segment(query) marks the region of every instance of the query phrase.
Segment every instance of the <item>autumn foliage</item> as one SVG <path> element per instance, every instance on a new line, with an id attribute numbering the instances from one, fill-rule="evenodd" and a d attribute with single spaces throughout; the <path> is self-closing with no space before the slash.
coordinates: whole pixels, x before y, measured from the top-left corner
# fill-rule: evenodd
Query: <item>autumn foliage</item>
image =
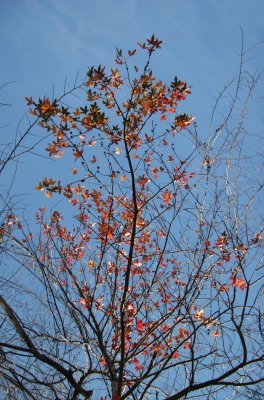
<path id="1" fill-rule="evenodd" d="M 29 312 L 25 320 L 18 310 L 13 312 L 7 298 L 1 297 L 1 305 L 8 320 L 8 329 L 14 333 L 0 344 L 14 365 L 18 379 L 17 385 L 10 379 L 10 368 L 6 367 L 3 377 L 19 391 L 32 394 L 33 399 L 42 391 L 47 399 L 76 399 L 81 397 L 96 399 L 172 399 L 191 398 L 194 392 L 207 397 L 214 385 L 219 392 L 249 385 L 257 386 L 262 380 L 258 366 L 263 359 L 260 295 L 261 283 L 259 257 L 262 231 L 258 223 L 245 225 L 244 211 L 231 201 L 217 171 L 223 172 L 224 157 L 229 154 L 229 142 L 216 149 L 206 145 L 198 137 L 194 118 L 182 110 L 192 89 L 186 82 L 175 77 L 167 84 L 156 78 L 150 67 L 153 54 L 163 43 L 153 36 L 125 54 L 117 49 L 115 66 L 109 70 L 103 66 L 89 68 L 84 81 L 73 91 L 80 93 L 80 103 L 67 106 L 64 101 L 47 98 L 38 101 L 26 97 L 30 114 L 37 119 L 39 126 L 49 134 L 45 152 L 63 167 L 60 177 L 43 177 L 35 188 L 51 200 L 56 196 L 61 200 L 57 209 L 39 209 L 36 213 L 36 226 L 28 229 L 17 215 L 9 212 L 0 232 L 2 239 L 14 244 L 12 251 L 16 260 L 36 278 L 36 297 L 38 305 Z M 133 65 L 139 51 L 146 55 L 146 61 L 143 67 Z M 233 206 L 238 215 L 230 211 Z"/>

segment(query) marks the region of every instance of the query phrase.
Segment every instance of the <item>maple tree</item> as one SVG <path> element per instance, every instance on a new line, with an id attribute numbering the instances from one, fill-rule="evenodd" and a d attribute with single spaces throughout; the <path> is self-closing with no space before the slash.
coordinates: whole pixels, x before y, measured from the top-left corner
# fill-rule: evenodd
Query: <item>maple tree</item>
<path id="1" fill-rule="evenodd" d="M 261 185 L 242 174 L 242 191 L 239 182 L 242 166 L 240 139 L 243 130 L 240 124 L 235 130 L 229 129 L 230 113 L 205 143 L 199 138 L 194 118 L 185 112 L 178 112 L 179 106 L 190 93 L 190 86 L 175 77 L 168 85 L 155 77 L 151 69 L 152 55 L 163 43 L 153 36 L 126 54 L 117 49 L 114 69 L 108 71 L 102 66 L 90 68 L 84 81 L 68 93 L 79 93 L 79 105 L 66 106 L 67 93 L 60 100 L 45 98 L 38 101 L 26 97 L 34 122 L 50 135 L 46 150 L 49 157 L 66 159 L 60 179 L 45 176 L 35 188 L 49 198 L 59 197 L 61 209 L 47 210 L 41 207 L 36 213 L 36 228 L 29 228 L 15 213 L 7 212 L 0 231 L 4 257 L 9 258 L 23 269 L 25 282 L 7 281 L 0 299 L 2 318 L 0 348 L 0 390 L 10 399 L 156 399 L 174 400 L 200 397 L 210 399 L 231 398 L 230 392 L 240 398 L 261 393 L 263 378 L 261 363 L 264 359 L 263 348 L 263 313 L 261 302 L 263 270 L 261 263 L 262 231 L 257 210 Z M 139 50 L 146 53 L 146 62 L 142 68 L 131 65 Z M 248 86 L 250 94 L 255 83 Z M 241 85 L 241 74 L 236 87 Z"/>

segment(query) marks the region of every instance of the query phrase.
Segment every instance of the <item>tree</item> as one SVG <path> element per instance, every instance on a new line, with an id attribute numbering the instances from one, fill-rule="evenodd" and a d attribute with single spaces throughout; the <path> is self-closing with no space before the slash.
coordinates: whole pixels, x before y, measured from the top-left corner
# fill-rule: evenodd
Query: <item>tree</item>
<path id="1" fill-rule="evenodd" d="M 244 125 L 248 102 L 260 76 L 246 74 L 248 91 L 239 115 L 235 121 L 236 106 L 241 88 L 245 86 L 242 48 L 240 73 L 236 82 L 236 91 L 227 115 L 206 141 L 199 137 L 194 119 L 186 113 L 178 113 L 178 106 L 190 93 L 190 86 L 176 77 L 167 85 L 155 77 L 150 67 L 152 55 L 163 43 L 153 36 L 138 47 L 148 55 L 143 69 L 129 66 L 137 55 L 136 50 L 129 50 L 127 58 L 120 49 L 115 58 L 116 67 L 108 72 L 102 66 L 90 68 L 83 83 L 69 92 L 76 95 L 74 102 L 46 98 L 36 101 L 27 97 L 28 105 L 39 126 L 50 135 L 46 150 L 51 158 L 60 158 L 64 171 L 59 177 L 45 177 L 36 187 L 48 197 L 60 196 L 59 209 L 49 211 L 42 208 L 36 211 L 36 226 L 30 227 L 12 212 L 8 214 L 0 230 L 5 263 L 10 262 L 23 273 L 23 280 L 12 279 L 5 283 L 0 299 L 2 319 L 0 385 L 4 397 L 10 399 L 162 399 L 171 400 L 201 397 L 207 399 L 260 398 L 263 387 L 263 309 L 260 301 L 263 295 L 262 234 L 259 211 L 261 185 L 257 180 L 261 176 L 259 156 L 242 147 L 249 145 Z M 255 180 L 248 168 L 249 164 L 259 169 Z"/>

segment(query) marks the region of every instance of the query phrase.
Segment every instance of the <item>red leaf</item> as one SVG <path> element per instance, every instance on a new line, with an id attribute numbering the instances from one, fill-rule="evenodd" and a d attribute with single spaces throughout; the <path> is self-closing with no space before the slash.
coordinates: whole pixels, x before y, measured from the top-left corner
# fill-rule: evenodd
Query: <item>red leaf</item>
<path id="1" fill-rule="evenodd" d="M 136 326 L 138 331 L 143 331 L 144 329 L 144 323 L 143 325 L 142 321 L 138 321 Z"/>
<path id="2" fill-rule="evenodd" d="M 129 50 L 128 52 L 129 56 L 133 56 L 136 52 L 136 49 L 132 50 Z"/>

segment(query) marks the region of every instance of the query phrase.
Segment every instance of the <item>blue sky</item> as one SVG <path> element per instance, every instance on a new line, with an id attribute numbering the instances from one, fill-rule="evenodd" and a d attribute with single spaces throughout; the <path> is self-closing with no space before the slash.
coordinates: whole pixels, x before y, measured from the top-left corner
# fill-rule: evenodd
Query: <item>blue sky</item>
<path id="1" fill-rule="evenodd" d="M 71 87 L 77 75 L 83 76 L 88 66 L 102 64 L 111 67 L 115 56 L 115 48 L 133 49 L 137 41 L 141 42 L 153 33 L 164 42 L 162 51 L 157 53 L 153 61 L 154 72 L 166 82 L 177 76 L 192 86 L 192 94 L 184 104 L 184 110 L 195 116 L 201 136 L 208 136 L 211 114 L 217 93 L 238 74 L 242 39 L 241 28 L 244 34 L 244 50 L 253 47 L 246 55 L 243 69 L 253 72 L 263 69 L 264 51 L 264 26 L 263 20 L 264 10 L 264 0 L 0 0 L 0 86 L 8 82 L 12 82 L 0 91 L 0 103 L 6 103 L 10 105 L 0 107 L 0 146 L 12 142 L 16 134 L 23 134 L 28 125 L 25 96 L 35 98 L 62 94 L 66 76 L 67 86 Z M 53 161 L 31 154 L 27 154 L 17 163 L 10 163 L 0 181 L 0 194 L 8 189 L 13 178 L 12 194 L 20 194 L 12 200 L 26 206 L 25 216 L 31 223 L 36 209 L 51 202 L 34 189 L 44 176 L 51 177 L 56 173 L 63 175 L 63 161 L 59 160 L 55 167 Z M 252 133 L 263 136 L 263 111 L 264 85 L 262 80 L 253 96 L 247 121 L 247 129 Z M 27 144 L 36 140 L 40 130 L 34 128 Z M 230 98 L 220 107 L 219 113 L 224 113 L 229 104 Z M 41 143 L 36 149 L 36 153 L 43 154 L 43 147 Z"/>
<path id="2" fill-rule="evenodd" d="M 16 81 L 0 91 L 0 102 L 12 104 L 0 109 L 1 126 L 8 125 L 0 130 L 0 143 L 6 143 L 12 139 L 20 121 L 20 133 L 27 126 L 25 96 L 31 96 L 35 98 L 52 95 L 54 87 L 55 96 L 61 94 L 66 76 L 70 88 L 77 74 L 83 75 L 88 66 L 102 64 L 110 67 L 115 54 L 115 48 L 132 49 L 137 41 L 142 41 L 153 33 L 164 41 L 162 53 L 157 54 L 154 63 L 155 72 L 166 82 L 176 75 L 192 85 L 192 94 L 184 106 L 189 113 L 195 115 L 201 131 L 209 129 L 210 115 L 217 92 L 237 74 L 239 63 L 239 54 L 241 47 L 241 27 L 244 33 L 244 47 L 249 48 L 264 39 L 263 17 L 264 13 L 264 1 L 260 0 L 120 0 L 12 0 L 2 1 L 0 19 L 0 44 L 1 56 L 0 61 L 1 83 Z M 52 166 L 39 158 L 32 157 L 22 160 L 15 180 L 19 193 L 32 193 L 36 184 Z M 264 44 L 256 47 L 248 53 L 246 67 L 253 72 L 263 67 Z M 251 116 L 253 129 L 259 129 L 256 121 L 263 109 L 263 81 L 254 97 Z M 8 175 L 14 170 L 7 170 Z"/>

